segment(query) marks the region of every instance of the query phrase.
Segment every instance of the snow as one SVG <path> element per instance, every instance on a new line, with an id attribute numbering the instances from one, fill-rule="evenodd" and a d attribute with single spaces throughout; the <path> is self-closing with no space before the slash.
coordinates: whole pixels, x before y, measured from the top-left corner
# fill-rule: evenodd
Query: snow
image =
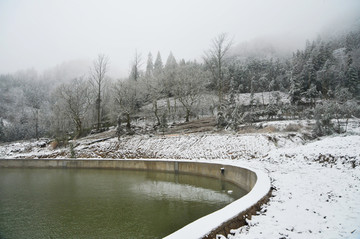
<path id="1" fill-rule="evenodd" d="M 186 135 L 158 136 L 137 136 L 121 138 L 120 142 L 115 138 L 93 144 L 89 139 L 77 140 L 75 150 L 79 158 L 143 158 L 176 159 L 227 164 L 251 168 L 270 177 L 273 189 L 273 196 L 257 215 L 248 220 L 248 226 L 233 229 L 230 235 L 222 235 L 226 238 L 234 239 L 243 238 L 360 238 L 360 133 L 359 120 L 350 120 L 348 127 L 348 133 L 324 137 L 314 140 L 308 140 L 300 133 L 286 132 L 286 127 L 290 124 L 301 124 L 306 128 L 307 121 L 297 122 L 268 122 L 267 124 L 277 127 L 278 131 L 270 133 L 252 133 L 240 134 L 224 133 L 214 134 L 206 133 Z M 0 145 L 0 158 L 48 157 L 65 158 L 70 156 L 70 148 L 62 148 L 54 150 L 49 147 L 41 148 L 37 142 L 19 142 Z M 218 223 L 218 219 L 211 219 L 210 225 Z M 214 214 L 223 221 L 226 216 Z M 237 205 L 232 211 L 240 210 L 241 205 Z M 197 228 L 192 228 L 192 235 L 197 232 Z M 163 185 L 165 191 L 167 185 Z"/>
<path id="2" fill-rule="evenodd" d="M 257 167 L 266 169 L 273 180 L 273 185 L 276 189 L 269 203 L 263 207 L 259 215 L 254 217 L 249 221 L 249 225 L 236 230 L 228 238 L 281 238 L 349 238 L 359 236 L 360 226 L 360 173 L 359 167 L 353 168 L 348 158 L 355 160 L 359 166 L 360 152 L 360 136 L 335 136 L 295 147 L 283 148 L 272 151 L 265 159 L 260 159 L 252 164 L 253 168 L 257 163 Z M 313 162 L 318 156 L 324 154 L 331 155 L 338 161 L 334 164 Z"/>
<path id="3" fill-rule="evenodd" d="M 269 190 L 270 186 L 270 181 L 266 174 L 260 171 L 254 170 L 257 175 L 257 182 L 253 189 L 247 194 L 241 198 L 219 210 L 214 212 L 195 221 L 164 238 L 168 239 L 172 239 L 189 238 L 189 234 L 192 238 L 201 238 L 208 233 L 209 233 L 220 225 L 224 222 L 232 219 L 242 212 L 249 208 L 255 203 L 266 195 Z"/>

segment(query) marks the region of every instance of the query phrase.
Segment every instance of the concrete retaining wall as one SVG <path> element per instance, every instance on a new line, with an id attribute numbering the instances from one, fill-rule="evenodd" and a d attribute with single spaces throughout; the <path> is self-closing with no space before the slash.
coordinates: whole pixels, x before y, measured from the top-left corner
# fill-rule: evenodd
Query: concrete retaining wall
<path id="1" fill-rule="evenodd" d="M 121 160 L 103 159 L 99 160 L 89 159 L 15 159 L 11 160 L 5 159 L 0 159 L 0 167 L 16 167 L 39 168 L 98 168 L 138 170 L 164 171 L 168 172 L 192 174 L 222 179 L 233 183 L 249 192 L 252 189 L 256 182 L 256 174 L 250 170 L 238 167 L 226 165 L 209 163 L 202 163 L 186 161 L 141 160 Z"/>
<path id="2" fill-rule="evenodd" d="M 16 167 L 39 168 L 91 168 L 114 169 L 145 170 L 192 174 L 216 178 L 231 182 L 249 192 L 248 194 L 225 207 L 213 213 L 201 218 L 168 236 L 167 238 L 203 238 L 215 231 L 223 231 L 227 221 L 229 222 L 251 208 L 264 198 L 268 193 L 270 189 L 270 181 L 266 175 L 260 172 L 232 165 L 201 162 L 184 161 L 180 160 L 173 161 L 157 160 L 125 160 L 103 159 L 10 159 L 0 159 L 0 167 L 12 168 Z"/>

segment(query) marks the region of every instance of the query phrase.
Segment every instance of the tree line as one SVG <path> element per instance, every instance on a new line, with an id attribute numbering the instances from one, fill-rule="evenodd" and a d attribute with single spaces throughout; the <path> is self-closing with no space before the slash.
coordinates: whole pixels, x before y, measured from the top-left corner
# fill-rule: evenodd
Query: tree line
<path id="1" fill-rule="evenodd" d="M 227 34 L 221 34 L 213 39 L 208 50 L 204 53 L 202 62 L 177 60 L 171 52 L 164 63 L 159 51 L 155 57 L 150 53 L 145 57 L 136 51 L 133 57 L 129 76 L 124 79 L 111 79 L 108 75 L 110 58 L 99 53 L 89 71 L 67 82 L 52 82 L 44 75 L 39 75 L 35 70 L 31 70 L 0 76 L 0 141 L 10 141 L 29 138 L 70 136 L 76 138 L 89 134 L 91 130 L 98 132 L 112 125 L 118 125 L 118 134 L 134 133 L 134 120 L 142 120 L 150 124 L 154 130 L 164 129 L 169 121 L 188 121 L 193 117 L 216 115 L 219 126 L 236 129 L 239 124 L 275 117 L 282 118 L 289 114 L 293 116 L 319 118 L 324 116 L 326 109 L 353 107 L 346 115 L 355 116 L 360 94 L 360 31 L 355 31 L 332 39 L 307 41 L 305 49 L 296 51 L 291 58 L 267 57 L 259 58 L 253 57 L 245 58 L 231 53 L 233 43 Z M 278 98 L 281 92 L 288 94 L 290 104 L 285 104 Z M 251 99 L 249 103 L 241 102 L 239 95 L 249 93 Z M 272 92 L 273 97 L 268 93 L 269 100 L 265 100 L 265 92 Z M 261 100 L 255 100 L 254 94 L 261 94 Z M 326 131 L 319 123 L 319 130 Z"/>

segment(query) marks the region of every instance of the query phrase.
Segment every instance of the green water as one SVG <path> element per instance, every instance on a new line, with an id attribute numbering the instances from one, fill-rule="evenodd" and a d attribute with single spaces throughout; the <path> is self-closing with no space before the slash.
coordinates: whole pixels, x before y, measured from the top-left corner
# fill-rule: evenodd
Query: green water
<path id="1" fill-rule="evenodd" d="M 153 172 L 114 170 L 71 169 L 0 169 L 0 238 L 161 238 L 179 229 L 185 225 L 228 204 L 234 200 L 244 195 L 244 191 L 231 184 L 216 179 L 187 175 Z M 229 190 L 233 191 L 230 195 Z"/>

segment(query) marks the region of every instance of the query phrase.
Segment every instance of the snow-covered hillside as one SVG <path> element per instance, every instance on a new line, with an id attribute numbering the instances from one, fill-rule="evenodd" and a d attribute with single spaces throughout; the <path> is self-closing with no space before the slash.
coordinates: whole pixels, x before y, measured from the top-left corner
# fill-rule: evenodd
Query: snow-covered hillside
<path id="1" fill-rule="evenodd" d="M 105 139 L 85 138 L 73 142 L 75 154 L 78 158 L 150 158 L 173 159 L 188 159 L 199 161 L 225 162 L 238 165 L 246 166 L 267 172 L 272 181 L 273 191 L 273 196 L 257 215 L 248 221 L 249 225 L 232 231 L 232 235 L 224 235 L 230 239 L 239 238 L 360 238 L 360 145 L 359 122 L 351 122 L 348 134 L 330 136 L 308 141 L 301 131 L 306 129 L 306 122 L 270 122 L 262 125 L 262 131 L 238 134 L 226 132 L 219 133 L 209 132 L 205 133 L 166 135 L 139 135 L 124 137 L 119 140 L 115 137 L 109 137 L 110 132 Z M 65 158 L 70 157 L 71 153 L 69 147 L 65 148 L 53 149 L 43 141 L 19 142 L 0 146 L 0 158 Z M 289 132 L 290 128 L 296 128 L 299 132 Z M 287 127 L 295 123 L 302 127 Z"/>

